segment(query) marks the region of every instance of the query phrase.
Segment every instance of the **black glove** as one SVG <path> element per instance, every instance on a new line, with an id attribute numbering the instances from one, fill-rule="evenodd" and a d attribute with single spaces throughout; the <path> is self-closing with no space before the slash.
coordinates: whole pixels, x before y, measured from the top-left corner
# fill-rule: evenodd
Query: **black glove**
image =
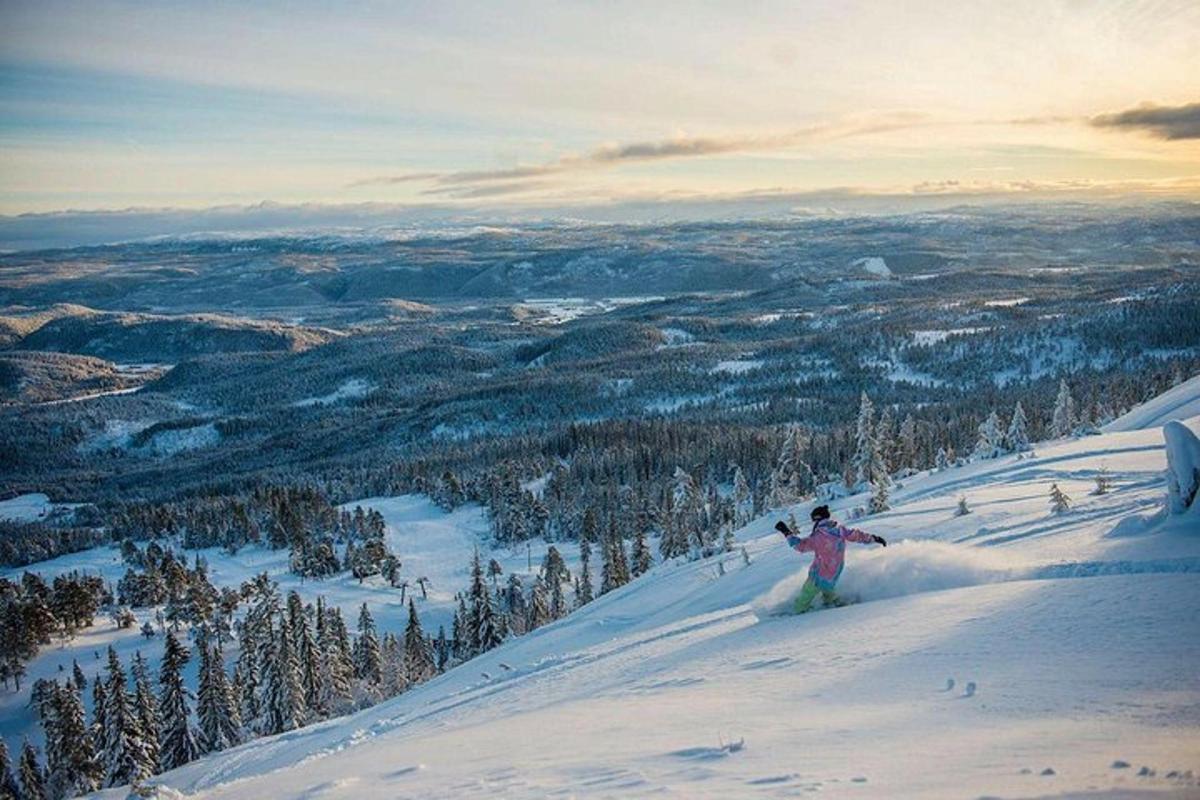
<path id="1" fill-rule="evenodd" d="M 883 537 L 876 535 L 871 535 L 874 542 L 885 547 L 887 546 L 887 542 Z"/>
<path id="2" fill-rule="evenodd" d="M 791 535 L 792 531 L 786 523 L 782 521 L 778 521 L 774 526 L 777 531 L 786 536 Z"/>

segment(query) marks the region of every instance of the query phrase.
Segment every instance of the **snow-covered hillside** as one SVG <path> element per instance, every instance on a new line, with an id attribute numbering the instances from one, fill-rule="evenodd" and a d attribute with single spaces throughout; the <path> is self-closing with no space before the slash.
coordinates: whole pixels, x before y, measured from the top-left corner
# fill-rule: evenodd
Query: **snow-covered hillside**
<path id="1" fill-rule="evenodd" d="M 910 797 L 1197 796 L 1200 781 L 1200 535 L 1193 516 L 1164 516 L 1163 441 L 1159 428 L 1132 424 L 1102 435 L 1040 444 L 1035 452 L 909 478 L 892 496 L 894 509 L 857 524 L 890 540 L 889 548 L 852 546 L 840 589 L 863 602 L 794 618 L 773 613 L 799 586 L 808 561 L 785 547 L 768 516 L 738 532 L 750 563 L 738 552 L 698 562 L 667 564 L 556 623 L 520 637 L 393 700 L 356 715 L 240 746 L 155 779 L 202 798 L 317 798 L 621 796 L 737 797 L 760 796 Z M 1053 481 L 1073 500 L 1071 511 L 1052 515 L 1047 494 Z M 1107 494 L 1090 494 L 1102 472 L 1113 481 Z M 864 499 L 849 498 L 834 506 L 840 516 Z M 956 517 L 960 497 L 973 511 Z"/>

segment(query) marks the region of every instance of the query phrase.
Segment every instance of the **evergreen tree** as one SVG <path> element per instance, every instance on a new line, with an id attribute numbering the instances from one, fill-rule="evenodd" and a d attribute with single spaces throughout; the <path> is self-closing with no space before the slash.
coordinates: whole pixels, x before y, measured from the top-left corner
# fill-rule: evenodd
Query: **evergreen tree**
<path id="1" fill-rule="evenodd" d="M 1050 494 L 1051 512 L 1054 514 L 1061 514 L 1066 512 L 1070 509 L 1071 501 L 1069 497 L 1063 493 L 1056 483 L 1052 483 Z"/>
<path id="2" fill-rule="evenodd" d="M 356 678 L 370 686 L 378 686 L 382 681 L 382 651 L 373 619 L 365 601 L 360 608 L 358 624 L 358 636 L 355 642 L 353 660 Z"/>
<path id="3" fill-rule="evenodd" d="M 20 790 L 13 769 L 7 746 L 0 738 L 0 800 L 19 800 Z"/>
<path id="4" fill-rule="evenodd" d="M 996 412 L 992 411 L 985 420 L 978 428 L 978 436 L 973 456 L 977 459 L 994 459 L 1003 453 L 1003 436 L 1000 421 Z"/>
<path id="5" fill-rule="evenodd" d="M 47 800 L 46 776 L 38 760 L 37 750 L 28 741 L 24 741 L 20 758 L 19 771 L 21 786 L 20 800 Z"/>
<path id="6" fill-rule="evenodd" d="M 855 452 L 852 462 L 854 486 L 861 486 L 871 481 L 874 470 L 873 464 L 878 451 L 873 422 L 874 408 L 865 391 L 861 394 L 859 414 L 856 425 L 855 444 Z"/>
<path id="7" fill-rule="evenodd" d="M 404 637 L 404 663 L 407 679 L 412 683 L 422 682 L 434 676 L 437 671 L 434 659 L 423 631 L 415 608 L 415 604 L 411 598 L 409 604 L 409 616 Z"/>
<path id="8" fill-rule="evenodd" d="M 753 495 L 740 466 L 735 466 L 732 478 L 732 500 L 734 504 L 734 525 L 740 527 L 748 522 L 753 512 Z M 635 567 L 634 575 L 640 574 Z M 637 530 L 641 531 L 643 527 L 639 526 Z"/>
<path id="9" fill-rule="evenodd" d="M 957 517 L 965 516 L 971 513 L 971 509 L 970 509 L 965 496 L 960 496 L 954 515 Z"/>
<path id="10" fill-rule="evenodd" d="M 1018 401 L 1015 405 L 1012 418 L 1005 436 L 1005 445 L 1009 451 L 1018 453 L 1030 451 L 1030 446 L 1027 419 L 1022 404 Z"/>
<path id="11" fill-rule="evenodd" d="M 159 732 L 160 750 L 159 759 L 162 770 L 167 771 L 188 763 L 200 755 L 199 733 L 192 723 L 189 701 L 192 695 L 183 682 L 182 670 L 190 658 L 190 651 L 179 643 L 173 632 L 168 631 L 164 653 L 159 672 L 160 693 L 159 700 Z"/>
<path id="12" fill-rule="evenodd" d="M 214 752 L 226 749 L 239 743 L 241 738 L 240 716 L 237 701 L 226 675 L 222 650 L 218 641 L 209 646 L 201 644 L 197 701 L 197 714 L 206 752 Z"/>
<path id="13" fill-rule="evenodd" d="M 160 751 L 157 700 L 153 691 L 147 664 L 140 651 L 135 653 L 131 670 L 134 681 L 134 693 L 133 704 L 142 736 L 147 766 L 150 774 L 158 773 Z"/>
<path id="14" fill-rule="evenodd" d="M 1111 477 L 1106 467 L 1102 465 L 1100 471 L 1095 477 L 1095 488 L 1091 494 L 1102 495 L 1106 494 L 1111 490 L 1112 484 Z"/>
<path id="15" fill-rule="evenodd" d="M 1051 436 L 1055 438 L 1065 437 L 1071 433 L 1075 426 L 1075 403 L 1065 379 L 1061 379 L 1060 385 L 1053 412 L 1051 427 Z"/>
<path id="16" fill-rule="evenodd" d="M 470 656 L 478 655 L 491 649 L 501 643 L 503 637 L 492 602 L 491 594 L 486 585 L 477 549 L 472 561 L 467 624 L 469 636 Z M 552 545 L 547 554 L 543 569 L 544 573 L 552 573 L 559 584 L 560 594 L 562 575 L 567 571 L 557 550 Z"/>
<path id="17" fill-rule="evenodd" d="M 581 563 L 576 585 L 576 609 L 589 603 L 594 599 L 590 567 L 591 551 L 591 544 L 585 540 L 580 540 L 580 555 Z"/>
<path id="18" fill-rule="evenodd" d="M 295 729 L 303 724 L 305 715 L 304 697 L 299 665 L 286 615 L 280 614 L 278 632 L 274 633 L 268 627 L 268 635 L 260 652 L 262 662 L 260 667 L 261 681 L 261 696 L 259 702 L 261 710 L 261 729 L 264 734 L 270 735 Z"/>
<path id="19" fill-rule="evenodd" d="M 648 571 L 653 565 L 653 556 L 647 541 L 645 530 L 642 526 L 638 526 L 632 550 L 632 576 L 639 576 Z"/>
<path id="20" fill-rule="evenodd" d="M 530 593 L 529 609 L 528 630 L 532 631 L 552 621 L 550 613 L 548 592 L 543 578 L 540 574 L 536 577 Z"/>
<path id="21" fill-rule="evenodd" d="M 799 426 L 790 426 L 788 430 L 771 477 L 770 505 L 774 508 L 782 508 L 799 501 L 811 493 L 815 486 L 815 480 L 812 470 L 804 458 L 804 450 L 808 443 L 807 437 Z"/>
<path id="22" fill-rule="evenodd" d="M 317 646 L 320 653 L 320 689 L 317 708 L 325 715 L 334 715 L 345 712 L 352 706 L 354 669 L 348 643 L 344 644 L 347 634 L 338 608 L 324 609 L 322 602 L 318 600 L 318 618 L 324 618 L 324 624 L 318 628 Z"/>
<path id="23" fill-rule="evenodd" d="M 108 651 L 108 674 L 105 687 L 104 738 L 104 749 L 100 752 L 106 773 L 108 786 L 119 786 L 138 782 L 152 774 L 153 767 L 133 701 L 129 694 L 124 669 L 114 649 L 110 647 Z"/>
<path id="24" fill-rule="evenodd" d="M 946 470 L 950 467 L 950 460 L 944 447 L 939 447 L 935 459 L 935 470 L 939 472 Z"/>
<path id="25" fill-rule="evenodd" d="M 102 756 L 107 751 L 107 743 L 106 739 L 109 729 L 106 719 L 107 707 L 107 687 L 98 674 L 92 685 L 92 721 L 89 729 L 92 736 L 96 752 Z"/>
<path id="26" fill-rule="evenodd" d="M 890 493 L 890 480 L 881 480 L 873 483 L 873 490 L 868 505 L 870 513 L 875 514 L 881 513 L 890 509 L 889 501 Z"/>
<path id="27" fill-rule="evenodd" d="M 62 687 L 54 684 L 52 689 L 53 719 L 53 730 L 47 730 L 47 737 L 54 736 L 54 743 L 47 742 L 47 753 L 53 752 L 57 755 L 46 781 L 46 793 L 52 797 L 66 798 L 94 792 L 100 787 L 104 772 L 96 754 L 93 737 L 86 724 L 84 706 L 80 696 L 73 686 Z"/>
<path id="28" fill-rule="evenodd" d="M 899 468 L 916 468 L 918 455 L 916 421 L 911 413 L 906 415 L 900 427 L 896 450 L 896 460 L 893 466 Z"/>

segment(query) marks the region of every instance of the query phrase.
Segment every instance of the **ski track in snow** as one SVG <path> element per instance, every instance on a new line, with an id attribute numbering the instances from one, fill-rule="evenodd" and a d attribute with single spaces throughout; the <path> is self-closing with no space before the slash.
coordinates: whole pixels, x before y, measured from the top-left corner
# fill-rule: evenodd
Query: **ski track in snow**
<path id="1" fill-rule="evenodd" d="M 894 510 L 853 522 L 847 518 L 862 496 L 834 502 L 835 516 L 891 540 L 888 549 L 850 545 L 839 592 L 860 603 L 796 617 L 770 616 L 797 591 L 809 564 L 770 530 L 776 516 L 762 517 L 737 533 L 752 563 L 736 552 L 700 561 L 670 563 L 568 617 L 492 651 L 376 708 L 217 754 L 158 779 L 204 798 L 583 797 L 674 795 L 692 798 L 824 794 L 837 797 L 1121 796 L 1197 796 L 1200 767 L 1200 648 L 1200 542 L 1193 519 L 1161 515 L 1164 458 L 1161 433 L 1153 427 L 1039 444 L 1034 452 L 906 478 L 893 494 Z M 380 498 L 361 502 L 381 509 L 401 558 L 449 594 L 465 581 L 465 552 L 483 529 L 476 509 L 443 516 L 416 498 Z M 1071 512 L 1052 516 L 1046 494 L 1053 480 L 1074 499 Z M 1089 494 L 1101 466 L 1114 480 L 1109 495 Z M 954 517 L 958 496 L 966 496 L 973 513 Z M 525 554 L 509 553 L 505 567 L 514 570 Z"/>

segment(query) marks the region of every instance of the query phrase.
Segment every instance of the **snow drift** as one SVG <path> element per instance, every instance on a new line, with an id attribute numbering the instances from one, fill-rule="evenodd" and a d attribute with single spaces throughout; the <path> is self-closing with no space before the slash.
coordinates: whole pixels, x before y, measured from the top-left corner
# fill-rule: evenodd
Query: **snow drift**
<path id="1" fill-rule="evenodd" d="M 1163 429 L 1167 462 L 1167 500 L 1168 510 L 1173 514 L 1194 513 L 1198 506 L 1195 502 L 1200 483 L 1200 440 L 1194 431 L 1181 422 L 1168 421 Z"/>

